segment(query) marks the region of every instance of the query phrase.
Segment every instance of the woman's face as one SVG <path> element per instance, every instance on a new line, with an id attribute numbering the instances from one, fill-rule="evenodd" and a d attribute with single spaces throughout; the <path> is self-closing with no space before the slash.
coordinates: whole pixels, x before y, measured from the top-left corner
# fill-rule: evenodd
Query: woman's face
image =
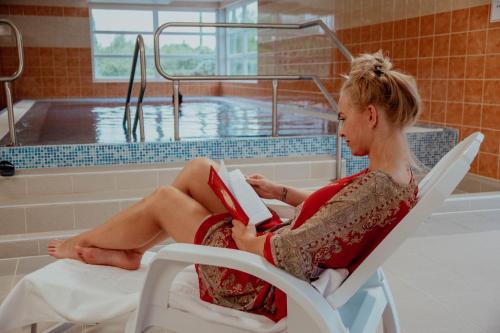
<path id="1" fill-rule="evenodd" d="M 339 101 L 339 110 L 340 108 L 339 118 L 343 121 L 340 134 L 344 139 L 351 150 L 354 156 L 364 156 L 368 154 L 371 140 L 372 140 L 370 121 L 369 122 L 370 117 L 367 110 L 357 110 L 351 103 L 349 95 L 345 93 L 341 93 Z"/>

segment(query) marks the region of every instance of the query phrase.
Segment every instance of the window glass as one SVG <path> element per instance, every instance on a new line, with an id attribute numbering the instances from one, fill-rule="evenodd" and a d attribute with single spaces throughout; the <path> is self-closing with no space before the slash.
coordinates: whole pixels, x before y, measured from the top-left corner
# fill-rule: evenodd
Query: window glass
<path id="1" fill-rule="evenodd" d="M 253 23 L 257 23 L 258 21 L 258 15 L 257 17 L 258 9 L 257 2 L 255 1 L 250 3 L 245 6 L 245 14 L 244 18 L 245 22 Z"/>
<path id="2" fill-rule="evenodd" d="M 227 64 L 227 75 L 257 75 L 257 59 L 258 43 L 257 39 L 258 33 L 257 29 L 227 28 L 226 44 L 227 42 L 227 57 L 229 60 Z M 226 20 L 230 23 L 257 23 L 258 11 L 257 1 L 247 1 L 235 7 L 229 8 L 226 13 Z"/>
<path id="3" fill-rule="evenodd" d="M 127 9 L 113 9 L 91 8 L 93 26 L 92 27 L 94 78 L 107 81 L 128 80 L 130 74 L 137 33 L 141 33 L 144 37 L 146 56 L 146 71 L 148 80 L 153 80 L 161 78 L 155 67 L 154 60 L 154 39 L 155 21 L 159 25 L 168 22 L 203 22 L 212 23 L 216 21 L 216 11 L 177 10 L 167 11 L 154 8 L 133 10 Z M 165 70 L 168 74 L 187 75 L 216 75 L 217 53 L 215 28 L 187 27 L 165 29 L 160 38 L 160 52 L 162 64 L 166 65 Z M 136 68 L 136 81 L 140 80 L 140 69 Z"/>
<path id="4" fill-rule="evenodd" d="M 216 23 L 216 13 L 214 12 L 202 12 L 201 22 L 206 23 Z M 202 30 L 203 33 L 214 33 L 216 32 L 216 28 L 206 27 L 202 28 Z"/>
<path id="5" fill-rule="evenodd" d="M 247 33 L 247 51 L 250 52 L 257 52 L 257 31 L 254 29 L 253 29 Z"/>
<path id="6" fill-rule="evenodd" d="M 193 22 L 200 23 L 200 12 L 180 11 L 161 11 L 158 13 L 159 21 L 159 25 L 169 22 Z M 199 33 L 200 29 L 199 27 L 169 27 L 162 32 L 166 33 L 177 32 Z"/>
<path id="7" fill-rule="evenodd" d="M 244 72 L 244 61 L 240 59 L 231 59 L 233 60 L 229 60 L 229 67 L 231 75 L 243 75 L 247 74 Z"/>
<path id="8" fill-rule="evenodd" d="M 126 31 L 149 32 L 153 32 L 153 15 L 152 11 L 140 10 L 131 10 L 99 9 L 92 9 L 92 16 L 94 24 L 94 31 Z"/>
<path id="9" fill-rule="evenodd" d="M 177 57 L 162 57 L 161 62 L 162 66 L 166 72 L 170 75 L 215 75 L 215 58 L 211 57 L 210 58 L 198 57 Z"/>
<path id="10" fill-rule="evenodd" d="M 96 33 L 94 36 L 94 55 L 109 55 L 113 54 L 120 55 L 126 55 L 130 56 L 134 53 L 137 35 L 133 34 L 110 34 Z M 144 45 L 146 54 L 153 54 L 153 35 L 147 35 L 143 34 Z"/>
<path id="11" fill-rule="evenodd" d="M 97 56 L 94 58 L 95 72 L 95 77 L 98 79 L 108 79 L 129 78 L 131 71 L 132 57 L 105 57 Z"/>
<path id="12" fill-rule="evenodd" d="M 214 35 L 203 35 L 202 38 L 201 53 L 208 53 L 215 54 L 216 50 L 216 36 Z"/>

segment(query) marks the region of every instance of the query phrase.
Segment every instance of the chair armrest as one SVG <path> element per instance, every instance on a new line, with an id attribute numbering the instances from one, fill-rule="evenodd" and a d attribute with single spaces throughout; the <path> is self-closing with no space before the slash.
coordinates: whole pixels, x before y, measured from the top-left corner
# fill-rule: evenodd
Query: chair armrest
<path id="1" fill-rule="evenodd" d="M 301 307 L 301 312 L 318 325 L 318 332 L 334 332 L 339 331 L 338 322 L 332 320 L 333 310 L 322 295 L 315 290 L 308 282 L 299 279 L 274 266 L 258 255 L 238 250 L 179 243 L 168 245 L 161 249 L 151 262 L 142 292 L 136 325 L 137 328 L 142 327 L 143 316 L 147 316 L 144 309 L 148 307 L 151 312 L 151 308 L 164 309 L 168 308 L 168 301 L 170 286 L 176 275 L 187 266 L 193 264 L 200 264 L 211 265 L 236 269 L 253 275 L 272 284 L 286 293 L 288 298 Z"/>
<path id="2" fill-rule="evenodd" d="M 289 219 L 293 217 L 295 213 L 295 207 L 281 201 L 274 199 L 263 199 L 263 201 L 267 207 L 268 207 L 276 212 L 280 218 L 282 218 Z"/>

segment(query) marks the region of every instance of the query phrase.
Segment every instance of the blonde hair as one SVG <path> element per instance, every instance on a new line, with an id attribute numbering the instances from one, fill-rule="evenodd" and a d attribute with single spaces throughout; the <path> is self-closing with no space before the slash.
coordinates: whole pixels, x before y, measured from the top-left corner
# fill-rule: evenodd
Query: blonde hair
<path id="1" fill-rule="evenodd" d="M 400 72 L 393 69 L 393 66 L 389 59 L 383 55 L 382 50 L 372 54 L 364 54 L 354 59 L 351 65 L 351 70 L 341 88 L 342 93 L 348 93 L 351 102 L 357 109 L 363 109 L 369 105 L 379 106 L 384 110 L 390 123 L 401 129 L 414 124 L 421 112 L 421 99 L 415 81 L 413 77 Z"/>

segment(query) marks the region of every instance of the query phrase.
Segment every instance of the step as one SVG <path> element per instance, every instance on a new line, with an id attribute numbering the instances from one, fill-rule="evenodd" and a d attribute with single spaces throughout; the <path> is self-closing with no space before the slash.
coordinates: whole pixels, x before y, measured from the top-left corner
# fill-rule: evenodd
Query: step
<path id="1" fill-rule="evenodd" d="M 15 202 L 1 202 L 0 207 L 0 235 L 18 234 L 89 228 L 93 227 L 101 223 L 119 211 L 131 205 L 150 193 L 154 189 L 144 189 L 142 190 L 131 190 L 116 192 L 88 193 L 78 194 L 56 195 L 21 199 Z M 328 183 L 329 179 L 318 179 L 314 178 L 307 180 L 283 181 L 287 185 L 302 188 L 316 188 Z"/>
<path id="2" fill-rule="evenodd" d="M 37 170 L 22 170 L 15 177 L 1 179 L 3 185 L 13 180 L 10 187 L 1 186 L 4 198 L 0 198 L 0 258 L 20 257 L 45 254 L 47 243 L 50 239 L 59 238 L 63 239 L 98 225 L 120 210 L 133 204 L 148 194 L 161 184 L 170 184 L 182 167 L 179 162 L 165 165 L 145 165 Z M 274 158 L 263 160 L 239 160 L 226 162 L 228 169 L 239 168 L 246 174 L 261 173 L 269 178 L 291 186 L 303 188 L 317 188 L 329 182 L 335 175 L 335 160 L 330 157 L 299 157 L 297 158 Z"/>
<path id="3" fill-rule="evenodd" d="M 26 234 L 8 235 L 4 235 L 0 236 L 0 260 L 4 259 L 24 257 L 44 255 L 47 255 L 47 248 L 49 240 L 58 239 L 63 240 L 81 233 L 89 229 L 74 229 L 72 230 L 66 230 L 43 232 L 38 232 Z M 161 243 L 154 247 L 157 248 L 163 245 L 173 242 L 172 238 Z"/>
<path id="4" fill-rule="evenodd" d="M 181 169 L 184 163 L 168 163 L 168 164 L 105 166 L 98 167 L 19 170 L 15 177 L 0 177 L 0 202 L 12 202 L 22 198 L 47 195 L 108 192 L 127 190 L 150 189 L 162 185 L 171 183 Z M 313 178 L 321 178 L 334 179 L 336 173 L 335 158 L 330 156 L 303 156 L 305 157 L 227 160 L 228 169 L 239 168 L 244 174 L 260 173 L 272 180 L 278 181 L 291 180 L 290 181 Z M 343 161 L 343 170 L 345 170 L 345 161 Z"/>
<path id="5" fill-rule="evenodd" d="M 433 215 L 465 214 L 469 213 L 473 214 L 475 212 L 479 211 L 500 210 L 500 190 L 495 192 L 467 193 L 457 194 L 451 195 L 444 203 Z"/>

